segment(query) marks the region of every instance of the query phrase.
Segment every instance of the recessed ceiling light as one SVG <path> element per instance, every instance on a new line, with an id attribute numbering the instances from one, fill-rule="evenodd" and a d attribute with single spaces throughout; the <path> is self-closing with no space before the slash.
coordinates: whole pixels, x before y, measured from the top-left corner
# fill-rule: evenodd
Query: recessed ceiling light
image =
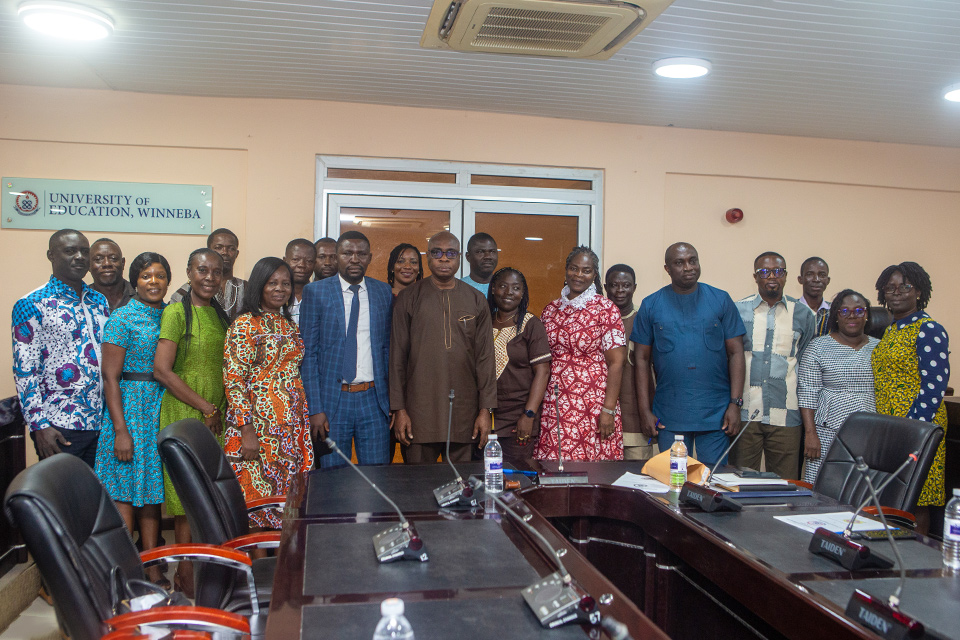
<path id="1" fill-rule="evenodd" d="M 960 83 L 946 87 L 944 97 L 947 101 L 960 102 Z"/>
<path id="2" fill-rule="evenodd" d="M 532 241 L 541 241 L 544 239 L 540 237 L 525 237 L 525 240 Z"/>
<path id="3" fill-rule="evenodd" d="M 64 39 L 75 40 L 96 40 L 106 38 L 113 32 L 114 26 L 113 20 L 101 11 L 82 5 L 71 2 L 52 0 L 30 0 L 18 6 L 18 14 L 27 26 L 44 34 Z"/>
<path id="4" fill-rule="evenodd" d="M 710 62 L 706 60 L 694 58 L 677 57 L 664 59 L 654 62 L 653 69 L 656 74 L 662 77 L 678 79 L 684 79 L 697 78 L 706 75 L 712 70 L 712 66 Z"/>

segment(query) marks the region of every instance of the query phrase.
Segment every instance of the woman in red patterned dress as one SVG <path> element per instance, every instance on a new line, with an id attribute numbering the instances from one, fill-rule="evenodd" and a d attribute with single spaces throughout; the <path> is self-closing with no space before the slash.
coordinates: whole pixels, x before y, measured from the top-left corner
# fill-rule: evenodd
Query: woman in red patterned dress
<path id="1" fill-rule="evenodd" d="M 242 313 L 228 329 L 225 346 L 224 381 L 228 404 L 224 451 L 239 481 L 246 500 L 287 493 L 292 475 L 310 470 L 313 465 L 313 450 L 309 434 L 306 401 L 299 370 L 303 355 L 303 343 L 289 313 L 288 305 L 292 291 L 292 275 L 288 265 L 278 258 L 263 258 L 255 265 L 245 291 Z M 264 510 L 250 514 L 250 527 L 279 529 L 282 521 L 276 512 Z"/>
<path id="2" fill-rule="evenodd" d="M 623 443 L 619 396 L 626 340 L 619 310 L 615 304 L 603 296 L 597 255 L 587 247 L 581 246 L 574 249 L 566 260 L 566 284 L 559 299 L 552 302 L 543 310 L 542 318 L 552 350 L 551 378 L 543 403 L 540 438 L 535 453 L 536 459 L 558 459 L 557 408 L 560 414 L 562 452 L 564 460 L 617 460 L 623 458 Z"/>

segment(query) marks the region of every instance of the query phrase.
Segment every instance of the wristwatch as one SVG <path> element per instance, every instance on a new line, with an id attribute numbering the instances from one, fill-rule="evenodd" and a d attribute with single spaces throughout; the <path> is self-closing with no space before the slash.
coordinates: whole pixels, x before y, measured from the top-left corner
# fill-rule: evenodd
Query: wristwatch
<path id="1" fill-rule="evenodd" d="M 730 401 L 731 404 L 735 404 L 738 408 L 742 408 L 743 406 L 743 402 L 744 402 L 742 397 L 743 396 L 735 398 L 731 398 Z"/>
<path id="2" fill-rule="evenodd" d="M 536 412 L 528 409 L 525 409 L 523 413 L 526 417 L 530 418 L 534 418 L 536 416 Z"/>

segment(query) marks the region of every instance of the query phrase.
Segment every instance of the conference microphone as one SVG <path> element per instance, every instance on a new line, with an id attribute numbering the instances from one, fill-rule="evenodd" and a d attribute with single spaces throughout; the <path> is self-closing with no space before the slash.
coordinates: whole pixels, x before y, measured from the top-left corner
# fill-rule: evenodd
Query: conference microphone
<path id="1" fill-rule="evenodd" d="M 408 560 L 425 562 L 429 560 L 423 541 L 419 536 L 414 524 L 409 522 L 395 503 L 356 465 L 343 453 L 332 439 L 327 437 L 324 441 L 327 446 L 349 464 L 396 512 L 400 520 L 400 524 L 391 527 L 373 536 L 373 543 L 376 556 L 380 563 L 387 563 L 399 560 Z"/>
<path id="2" fill-rule="evenodd" d="M 714 473 L 724 459 L 729 453 L 746 430 L 744 426 L 709 471 L 707 476 L 702 480 L 702 484 L 698 484 L 688 481 L 684 482 L 678 497 L 680 502 L 698 507 L 706 512 L 723 511 L 742 511 L 742 505 L 728 496 L 726 492 L 722 492 L 711 488 Z M 747 422 L 752 422 L 760 415 L 760 410 L 756 409 Z"/>
<path id="3" fill-rule="evenodd" d="M 446 443 L 446 459 L 454 473 L 455 478 L 453 482 L 443 485 L 433 490 L 436 499 L 440 507 L 449 507 L 453 506 L 471 509 L 478 506 L 478 502 L 470 485 L 464 482 L 461 475 L 450 459 L 450 443 L 451 437 L 453 405 L 455 397 L 454 389 L 451 389 L 449 395 L 448 428 Z"/>
<path id="4" fill-rule="evenodd" d="M 813 534 L 808 549 L 811 552 L 829 559 L 852 571 L 867 568 L 887 569 L 893 566 L 893 561 L 883 555 L 873 551 L 869 546 L 851 540 L 852 530 L 856 519 L 873 499 L 872 493 L 868 492 L 867 498 L 862 501 L 847 526 L 841 534 L 819 527 Z M 918 461 L 919 450 L 909 454 L 904 462 L 876 488 L 877 495 L 913 461 Z M 856 469 L 860 470 L 860 464 L 863 463 L 864 469 L 868 469 L 862 458 L 858 456 Z"/>
<path id="5" fill-rule="evenodd" d="M 856 459 L 856 468 L 866 482 L 871 500 L 877 508 L 879 517 L 887 537 L 893 549 L 900 575 L 897 588 L 889 597 L 886 603 L 880 598 L 871 595 L 856 588 L 849 601 L 845 613 L 867 628 L 887 639 L 918 638 L 926 637 L 923 624 L 899 610 L 900 596 L 906 581 L 906 570 L 903 560 L 885 516 L 876 491 L 868 473 L 869 468 L 859 455 Z"/>
<path id="6" fill-rule="evenodd" d="M 539 473 L 538 480 L 541 485 L 576 484 L 587 482 L 588 474 L 585 472 L 565 472 L 563 463 L 562 442 L 563 433 L 562 424 L 560 417 L 559 402 L 559 389 L 558 384 L 554 381 L 554 399 L 557 427 L 558 472 L 543 471 Z"/>
<path id="7" fill-rule="evenodd" d="M 534 536 L 557 568 L 556 572 L 542 578 L 521 591 L 522 596 L 543 627 L 554 628 L 571 623 L 601 624 L 601 615 L 597 608 L 596 600 L 573 582 L 572 578 L 560 559 L 560 555 L 540 532 L 514 511 L 502 498 L 491 492 L 487 492 L 486 496 L 493 499 L 495 503 L 516 520 L 519 525 Z"/>

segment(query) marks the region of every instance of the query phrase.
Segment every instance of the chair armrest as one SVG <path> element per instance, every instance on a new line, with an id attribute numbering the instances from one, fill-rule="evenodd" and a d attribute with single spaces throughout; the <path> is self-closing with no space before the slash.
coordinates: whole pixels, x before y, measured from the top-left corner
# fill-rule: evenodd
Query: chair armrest
<path id="1" fill-rule="evenodd" d="M 138 629 L 134 627 L 109 632 L 101 637 L 101 640 L 149 640 L 150 636 L 140 633 Z M 208 632 L 182 629 L 175 629 L 165 636 L 163 640 L 209 640 L 213 637 Z"/>
<path id="2" fill-rule="evenodd" d="M 252 567 L 252 560 L 247 554 L 240 551 L 219 545 L 195 543 L 183 544 L 166 545 L 145 551 L 140 554 L 142 564 L 145 566 L 165 560 L 196 560 L 213 564 L 217 564 L 241 571 L 245 575 L 250 595 L 252 615 L 258 615 L 260 610 Z"/>
<path id="3" fill-rule="evenodd" d="M 888 517 L 894 520 L 893 524 L 905 526 L 911 529 L 916 529 L 916 518 L 912 513 L 883 505 L 882 509 L 884 516 Z M 871 505 L 863 509 L 863 513 L 875 516 L 879 516 L 877 506 Z"/>
<path id="4" fill-rule="evenodd" d="M 276 531 L 267 531 L 265 532 L 258 532 L 239 536 L 231 540 L 224 542 L 222 546 L 233 549 L 242 551 L 252 548 L 278 548 L 280 541 L 281 533 Z"/>
<path id="5" fill-rule="evenodd" d="M 275 495 L 271 496 L 267 496 L 246 501 L 246 506 L 248 514 L 261 510 L 271 508 L 278 508 L 282 509 L 285 505 L 286 501 L 286 495 Z"/>
<path id="6" fill-rule="evenodd" d="M 142 625 L 159 626 L 184 626 L 214 630 L 221 630 L 243 634 L 250 634 L 250 628 L 248 620 L 239 614 L 221 610 L 204 607 L 181 606 L 160 607 L 143 611 L 127 613 L 106 620 L 107 624 L 117 631 L 131 631 Z"/>
<path id="7" fill-rule="evenodd" d="M 786 479 L 786 482 L 795 485 L 804 489 L 812 490 L 813 486 L 811 483 L 805 481 L 799 480 Z"/>

